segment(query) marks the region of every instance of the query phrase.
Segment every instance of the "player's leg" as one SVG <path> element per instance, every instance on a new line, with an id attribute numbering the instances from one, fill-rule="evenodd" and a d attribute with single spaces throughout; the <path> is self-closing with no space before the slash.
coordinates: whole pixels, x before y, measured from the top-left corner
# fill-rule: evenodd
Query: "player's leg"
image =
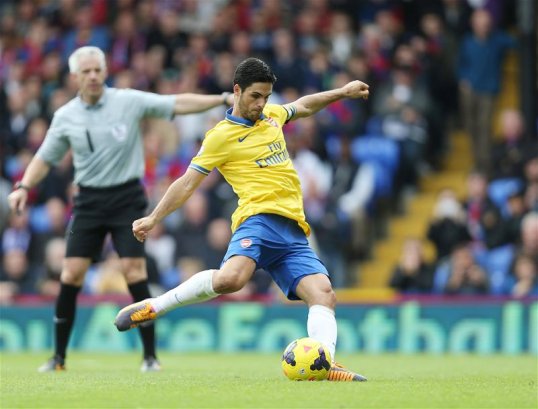
<path id="1" fill-rule="evenodd" d="M 136 327 L 142 323 L 156 319 L 158 315 L 161 315 L 172 309 L 180 306 L 203 302 L 216 297 L 221 294 L 231 293 L 240 289 L 250 280 L 257 266 L 257 261 L 260 257 L 261 247 L 255 238 L 261 236 L 257 216 L 253 216 L 245 221 L 234 233 L 225 256 L 223 264 L 219 270 L 206 270 L 196 274 L 175 288 L 158 297 L 130 305 L 121 310 L 116 317 L 115 324 L 119 331 L 124 331 Z"/>
<path id="2" fill-rule="evenodd" d="M 328 278 L 325 274 L 311 274 L 301 278 L 295 290 L 295 294 L 300 298 L 308 305 L 309 309 L 307 324 L 307 330 L 309 337 L 316 339 L 326 346 L 329 350 L 333 361 L 327 379 L 330 381 L 366 381 L 367 379 L 363 376 L 346 369 L 335 362 L 335 351 L 337 336 L 337 325 L 334 311 L 336 303 L 336 298 L 330 282 Z"/>
<path id="3" fill-rule="evenodd" d="M 307 330 L 309 337 L 316 339 L 325 345 L 329 350 L 331 356 L 334 362 L 337 334 L 337 328 L 334 310 L 336 303 L 336 297 L 331 285 L 329 278 L 324 274 L 310 274 L 302 277 L 298 283 L 295 292 L 299 298 L 305 302 L 309 309 L 307 324 Z"/>
<path id="4" fill-rule="evenodd" d="M 121 269 L 134 302 L 141 302 L 151 297 L 149 287 L 144 244 L 136 240 L 132 233 L 132 221 L 143 216 L 147 207 L 147 200 L 143 187 L 139 181 L 132 181 L 106 192 L 106 199 L 107 207 L 103 210 L 109 217 L 105 228 L 110 232 L 115 249 L 120 257 Z M 143 360 L 141 368 L 143 372 L 160 370 L 160 366 L 156 354 L 156 334 L 155 325 L 149 324 L 140 328 L 139 332 L 143 347 Z"/>
<path id="5" fill-rule="evenodd" d="M 86 272 L 91 262 L 91 258 L 69 257 L 64 260 L 64 265 L 61 273 L 60 282 L 60 290 L 55 307 L 54 325 L 55 341 L 54 356 L 38 369 L 41 372 L 46 372 L 65 369 L 65 364 L 66 352 L 75 318 L 77 298 L 83 283 Z"/>
<path id="6" fill-rule="evenodd" d="M 147 299 L 151 297 L 147 275 L 146 262 L 145 257 L 120 257 L 122 272 L 127 282 L 128 288 L 134 302 L 139 302 Z M 140 335 L 143 347 L 143 360 L 141 368 L 143 372 L 157 371 L 160 370 L 160 364 L 157 359 L 156 346 L 155 326 L 152 322 L 147 325 L 139 328 Z"/>
<path id="7" fill-rule="evenodd" d="M 121 310 L 116 317 L 115 324 L 119 331 L 124 331 L 136 327 L 145 322 L 154 320 L 159 316 L 177 307 L 206 301 L 214 298 L 221 294 L 231 293 L 239 290 L 249 281 L 256 268 L 256 263 L 251 258 L 244 256 L 235 256 L 228 259 L 219 270 L 206 270 L 196 274 L 175 288 L 160 296 L 130 305 Z"/>
<path id="8" fill-rule="evenodd" d="M 114 222 L 107 226 L 111 234 L 114 247 L 120 258 L 121 271 L 126 281 L 129 291 L 134 302 L 140 302 L 151 297 L 149 289 L 148 277 L 146 264 L 144 244 L 136 240 L 132 234 L 131 223 L 127 215 L 133 218 L 137 217 L 143 208 L 145 202 L 139 198 L 140 203 L 133 199 L 134 208 L 127 207 L 120 210 L 122 217 L 114 219 Z M 148 325 L 139 328 L 139 333 L 141 338 L 143 349 L 143 359 L 141 369 L 142 372 L 156 371 L 160 370 L 160 364 L 157 359 L 156 350 L 156 344 L 155 325 L 148 323 Z"/>
<path id="9" fill-rule="evenodd" d="M 66 352 L 76 315 L 76 304 L 78 295 L 83 284 L 86 272 L 92 261 L 101 250 L 106 232 L 102 227 L 99 220 L 92 217 L 81 217 L 77 215 L 75 210 L 75 214 L 72 218 L 67 228 L 66 241 L 66 256 L 60 278 L 60 291 L 56 301 L 54 321 L 55 345 L 54 356 L 37 370 L 44 372 L 65 369 Z"/>

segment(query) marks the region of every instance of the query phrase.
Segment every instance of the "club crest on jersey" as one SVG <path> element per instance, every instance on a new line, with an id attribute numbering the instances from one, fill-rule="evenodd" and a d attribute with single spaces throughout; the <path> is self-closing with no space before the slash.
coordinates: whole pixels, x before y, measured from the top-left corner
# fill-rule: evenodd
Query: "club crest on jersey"
<path id="1" fill-rule="evenodd" d="M 111 132 L 113 136 L 117 141 L 122 142 L 126 140 L 127 136 L 127 126 L 124 124 L 117 124 L 112 127 Z"/>
<path id="2" fill-rule="evenodd" d="M 279 128 L 278 127 L 278 123 L 271 117 L 267 117 L 265 118 L 266 120 L 271 126 Z"/>
<path id="3" fill-rule="evenodd" d="M 242 239 L 240 242 L 241 247 L 244 248 L 249 248 L 252 244 L 252 240 L 250 239 Z"/>

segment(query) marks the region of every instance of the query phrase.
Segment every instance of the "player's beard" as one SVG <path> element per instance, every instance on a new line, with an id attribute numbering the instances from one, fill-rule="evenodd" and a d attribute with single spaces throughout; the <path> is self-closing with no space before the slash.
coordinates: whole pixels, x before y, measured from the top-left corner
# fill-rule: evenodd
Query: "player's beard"
<path id="1" fill-rule="evenodd" d="M 246 110 L 241 113 L 241 114 L 243 117 L 251 121 L 251 122 L 255 122 L 259 119 L 261 112 L 256 110 Z"/>
<path id="2" fill-rule="evenodd" d="M 241 117 L 250 120 L 251 122 L 255 122 L 259 119 L 261 112 L 253 109 L 249 109 L 249 107 L 247 106 L 243 106 L 241 99 L 239 102 L 239 109 Z"/>

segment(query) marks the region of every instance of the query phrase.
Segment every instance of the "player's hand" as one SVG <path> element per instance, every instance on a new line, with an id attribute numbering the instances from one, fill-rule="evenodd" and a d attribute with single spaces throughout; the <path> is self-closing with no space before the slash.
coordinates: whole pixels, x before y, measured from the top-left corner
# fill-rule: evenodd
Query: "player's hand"
<path id="1" fill-rule="evenodd" d="M 365 83 L 359 80 L 355 80 L 350 82 L 341 88 L 344 93 L 345 97 L 350 98 L 360 98 L 367 99 L 369 95 L 369 86 Z"/>
<path id="2" fill-rule="evenodd" d="M 28 193 L 26 189 L 18 188 L 20 189 L 15 190 L 8 195 L 8 203 L 11 210 L 19 214 L 24 210 L 28 197 Z"/>
<path id="3" fill-rule="evenodd" d="M 150 230 L 154 227 L 156 223 L 155 219 L 150 216 L 135 220 L 132 225 L 132 230 L 135 237 L 139 242 L 144 242 Z"/>

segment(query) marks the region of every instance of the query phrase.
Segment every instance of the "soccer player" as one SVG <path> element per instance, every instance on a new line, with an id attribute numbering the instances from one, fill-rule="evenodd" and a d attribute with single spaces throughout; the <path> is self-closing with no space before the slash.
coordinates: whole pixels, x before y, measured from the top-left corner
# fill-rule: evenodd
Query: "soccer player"
<path id="1" fill-rule="evenodd" d="M 122 271 L 134 302 L 149 298 L 144 246 L 132 236 L 131 221 L 144 215 L 147 204 L 145 193 L 140 180 L 144 174 L 143 144 L 139 123 L 144 117 L 170 118 L 174 115 L 201 112 L 227 102 L 231 105 L 234 98 L 228 93 L 221 95 L 201 95 L 195 94 L 161 95 L 127 89 L 106 88 L 107 67 L 103 51 L 96 47 L 86 46 L 76 50 L 69 58 L 69 68 L 79 87 L 78 95 L 56 112 L 43 143 L 8 199 L 11 209 L 21 211 L 27 202 L 28 192 L 46 176 L 52 166 L 58 163 L 71 148 L 73 155 L 74 181 L 79 191 L 75 198 L 73 214 L 68 227 L 66 256 L 61 274 L 61 289 L 56 302 L 54 319 L 55 333 L 55 355 L 39 368 L 40 372 L 64 370 L 67 347 L 75 317 L 76 301 L 88 267 L 100 255 L 106 234 L 110 233 L 116 250 L 120 257 Z M 144 353 L 141 371 L 155 371 L 160 369 L 155 350 L 155 327 L 151 325 L 140 329 Z"/>
<path id="2" fill-rule="evenodd" d="M 200 272 L 167 293 L 125 307 L 117 315 L 115 324 L 121 332 L 155 319 L 173 308 L 209 300 L 219 295 L 238 291 L 248 282 L 256 269 L 263 268 L 269 272 L 274 280 L 290 300 L 303 300 L 309 307 L 307 326 L 308 336 L 326 344 L 334 360 L 337 334 L 335 311 L 336 297 L 331 285 L 328 271 L 308 244 L 307 239 L 311 229 L 305 219 L 300 183 L 287 151 L 282 128 L 289 121 L 312 115 L 331 103 L 344 98 L 368 98 L 369 86 L 361 81 L 353 81 L 340 88 L 305 96 L 287 105 L 266 104 L 277 79 L 267 64 L 257 58 L 248 58 L 237 66 L 233 80 L 234 106 L 227 111 L 225 118 L 206 134 L 201 148 L 184 175 L 171 184 L 164 196 L 150 215 L 133 221 L 133 232 L 138 241 L 144 241 L 150 231 L 159 221 L 182 205 L 212 169 L 217 168 L 232 187 L 239 198 L 238 207 L 232 217 L 233 235 L 221 267 Z M 332 381 L 366 381 L 364 377 L 348 370 L 333 361 L 327 378 Z"/>

